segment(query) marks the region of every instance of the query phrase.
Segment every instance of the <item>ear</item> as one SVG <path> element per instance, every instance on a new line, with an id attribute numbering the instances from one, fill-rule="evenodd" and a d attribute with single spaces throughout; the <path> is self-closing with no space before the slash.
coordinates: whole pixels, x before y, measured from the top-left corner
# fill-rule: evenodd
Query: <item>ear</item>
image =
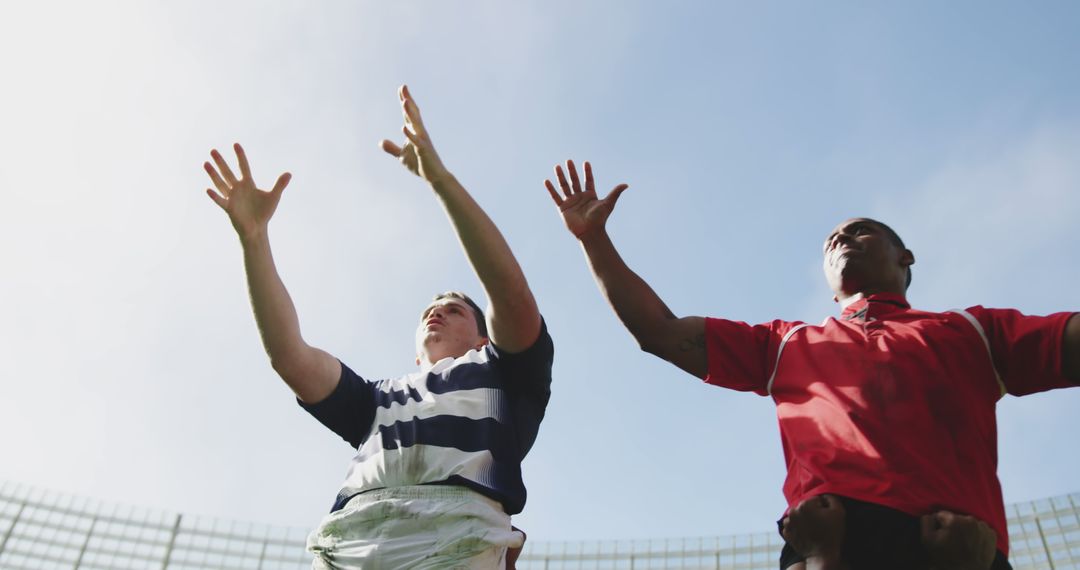
<path id="1" fill-rule="evenodd" d="M 914 255 L 912 251 L 908 249 L 904 249 L 900 257 L 900 263 L 905 267 L 909 267 L 915 263 L 915 259 Z"/>
<path id="2" fill-rule="evenodd" d="M 837 296 L 835 294 L 832 298 L 833 302 L 835 303 L 839 303 L 839 300 Z"/>
<path id="3" fill-rule="evenodd" d="M 420 365 L 421 361 L 420 355 L 418 354 L 415 359 L 415 363 L 418 367 Z"/>

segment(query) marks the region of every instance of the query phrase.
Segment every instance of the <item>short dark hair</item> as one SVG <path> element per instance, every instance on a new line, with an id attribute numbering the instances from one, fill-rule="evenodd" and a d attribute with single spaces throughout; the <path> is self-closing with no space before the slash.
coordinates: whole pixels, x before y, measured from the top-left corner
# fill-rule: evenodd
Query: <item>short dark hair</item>
<path id="1" fill-rule="evenodd" d="M 485 315 L 483 309 L 467 295 L 458 291 L 449 291 L 436 295 L 433 299 L 434 302 L 449 298 L 460 300 L 466 303 L 473 310 L 477 326 L 478 332 L 481 337 L 487 338 L 488 334 Z"/>
<path id="2" fill-rule="evenodd" d="M 884 223 L 874 219 L 868 218 L 863 218 L 867 221 L 876 225 L 883 230 L 893 244 L 902 249 L 907 249 L 899 235 L 891 227 Z M 912 271 L 910 265 L 907 268 L 907 272 L 905 288 L 909 288 L 912 281 Z"/>

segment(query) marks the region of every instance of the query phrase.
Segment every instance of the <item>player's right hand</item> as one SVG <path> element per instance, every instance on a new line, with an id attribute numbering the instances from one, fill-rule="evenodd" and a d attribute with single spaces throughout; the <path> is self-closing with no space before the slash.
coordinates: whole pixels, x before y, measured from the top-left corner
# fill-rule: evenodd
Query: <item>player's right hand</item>
<path id="1" fill-rule="evenodd" d="M 559 209 L 564 222 L 569 230 L 575 237 L 582 239 L 593 231 L 603 230 L 610 215 L 620 195 L 629 187 L 625 184 L 620 184 L 614 187 L 604 199 L 598 199 L 590 162 L 584 162 L 585 186 L 583 190 L 573 160 L 566 160 L 566 167 L 569 174 L 569 183 L 561 165 L 556 165 L 554 169 L 562 194 L 556 191 L 554 184 L 549 180 L 545 180 L 545 185 L 551 197 Z"/>

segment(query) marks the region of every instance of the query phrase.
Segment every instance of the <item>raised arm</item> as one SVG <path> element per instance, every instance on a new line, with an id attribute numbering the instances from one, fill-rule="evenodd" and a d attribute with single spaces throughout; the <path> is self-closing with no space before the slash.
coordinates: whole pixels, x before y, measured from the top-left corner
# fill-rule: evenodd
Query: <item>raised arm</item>
<path id="1" fill-rule="evenodd" d="M 405 123 L 402 130 L 406 138 L 404 145 L 400 146 L 388 140 L 383 140 L 380 145 L 388 153 L 396 157 L 412 172 L 427 181 L 441 202 L 461 243 L 467 258 L 479 278 L 489 301 L 486 313 L 489 334 L 492 342 L 509 352 L 520 352 L 530 347 L 540 335 L 540 317 L 536 303 L 522 271 L 508 245 L 496 226 L 460 183 L 443 165 L 422 122 L 420 112 L 407 87 L 403 85 L 398 92 Z"/>
<path id="2" fill-rule="evenodd" d="M 204 167 L 217 190 L 207 189 L 208 196 L 226 212 L 241 241 L 250 297 L 258 328 L 266 351 L 275 370 L 301 400 L 307 403 L 318 402 L 330 394 L 336 386 L 340 376 L 340 363 L 330 354 L 308 345 L 302 338 L 296 310 L 275 266 L 268 237 L 268 224 L 291 177 L 289 173 L 282 174 L 269 192 L 258 189 L 253 180 L 246 156 L 241 145 L 233 145 L 242 177 L 237 178 L 217 149 L 211 152 L 214 163 L 206 162 Z"/>
<path id="3" fill-rule="evenodd" d="M 557 191 L 550 179 L 545 184 L 569 231 L 579 239 L 598 286 L 622 322 L 642 349 L 659 357 L 700 378 L 704 378 L 707 373 L 704 318 L 695 316 L 677 317 L 647 283 L 629 268 L 618 253 L 606 231 L 606 222 L 621 194 L 628 186 L 624 184 L 617 185 L 603 201 L 597 198 L 591 164 L 584 162 L 585 186 L 583 190 L 574 163 L 568 160 L 566 166 L 569 173 L 569 182 L 561 166 L 556 166 L 555 170 L 562 194 Z"/>

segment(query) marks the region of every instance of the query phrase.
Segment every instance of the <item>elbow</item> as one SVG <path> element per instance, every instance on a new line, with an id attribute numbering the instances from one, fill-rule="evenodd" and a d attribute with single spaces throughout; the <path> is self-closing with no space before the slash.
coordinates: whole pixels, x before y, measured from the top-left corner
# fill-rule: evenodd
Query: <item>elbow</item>
<path id="1" fill-rule="evenodd" d="M 277 353 L 269 353 L 270 363 L 274 371 L 282 378 L 287 380 L 296 376 L 303 366 L 302 359 L 294 354 L 287 353 L 283 354 Z"/>
<path id="2" fill-rule="evenodd" d="M 635 340 L 642 351 L 663 358 L 671 350 L 672 342 L 677 332 L 671 329 L 670 323 L 678 322 L 674 318 L 670 319 L 657 319 L 639 320 L 632 322 L 623 321 L 628 331 Z"/>
<path id="3" fill-rule="evenodd" d="M 670 336 L 667 330 L 655 323 L 643 324 L 645 323 L 624 323 L 628 331 L 634 339 L 641 351 L 663 358 L 670 345 Z"/>
<path id="4" fill-rule="evenodd" d="M 274 371 L 284 378 L 293 375 L 302 370 L 311 360 L 311 354 L 312 348 L 300 338 L 277 338 L 270 340 L 264 339 L 264 348 Z"/>
<path id="5" fill-rule="evenodd" d="M 633 335 L 636 341 L 640 350 L 658 357 L 663 357 L 663 353 L 664 351 L 661 344 L 657 339 L 641 335 Z"/>
<path id="6" fill-rule="evenodd" d="M 270 356 L 270 363 L 273 369 L 280 377 L 285 378 L 289 377 L 295 368 L 295 364 L 285 358 Z"/>

